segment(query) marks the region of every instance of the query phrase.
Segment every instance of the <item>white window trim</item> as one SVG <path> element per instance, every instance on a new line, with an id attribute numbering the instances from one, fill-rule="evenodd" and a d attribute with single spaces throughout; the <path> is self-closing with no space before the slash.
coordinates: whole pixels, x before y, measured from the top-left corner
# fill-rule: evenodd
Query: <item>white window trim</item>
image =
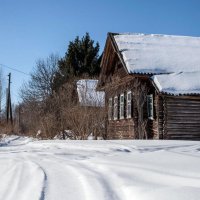
<path id="1" fill-rule="evenodd" d="M 130 104 L 132 108 L 132 96 L 131 94 L 131 98 L 129 101 L 128 99 L 128 95 L 133 93 L 129 90 L 128 92 L 127 90 L 127 102 L 126 107 L 127 119 L 130 119 L 132 116 L 132 110 L 130 110 L 130 114 L 128 114 L 128 105 L 130 102 Z"/>
<path id="2" fill-rule="evenodd" d="M 148 119 L 153 120 L 154 118 L 153 119 L 154 113 L 154 106 L 153 108 L 154 104 L 153 106 L 154 99 L 153 94 L 149 94 L 148 96 L 147 94 L 147 107 L 148 115 Z M 151 101 L 150 103 L 149 101 L 150 99 Z M 148 99 L 149 97 L 149 100 Z"/>
<path id="3" fill-rule="evenodd" d="M 108 120 L 112 120 L 113 116 L 112 108 L 113 106 L 113 98 L 111 98 L 113 97 L 109 98 L 108 112 Z M 111 102 L 111 103 L 110 104 L 110 102 Z"/>
<path id="4" fill-rule="evenodd" d="M 124 119 L 124 93 L 120 94 L 120 102 L 119 100 L 120 106 L 120 119 Z M 123 97 L 123 104 L 121 101 L 121 97 Z M 123 112 L 122 114 L 121 109 L 123 106 Z"/>
<path id="5" fill-rule="evenodd" d="M 114 120 L 118 120 L 118 96 L 116 96 L 114 97 L 114 111 L 113 114 L 114 114 Z M 116 102 L 115 99 L 117 99 L 117 103 Z M 117 107 L 117 110 L 116 110 L 116 107 Z M 117 105 L 116 104 L 117 104 Z M 117 116 L 116 116 L 117 115 Z"/>

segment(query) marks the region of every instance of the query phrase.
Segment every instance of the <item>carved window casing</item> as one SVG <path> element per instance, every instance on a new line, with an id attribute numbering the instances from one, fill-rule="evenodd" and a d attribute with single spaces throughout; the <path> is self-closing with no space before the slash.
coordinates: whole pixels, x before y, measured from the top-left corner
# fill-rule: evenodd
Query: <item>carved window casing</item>
<path id="1" fill-rule="evenodd" d="M 127 93 L 127 99 L 126 114 L 127 118 L 131 118 L 132 116 L 132 93 L 133 92 L 129 91 Z"/>
<path id="2" fill-rule="evenodd" d="M 151 95 L 147 95 L 147 104 L 148 118 L 149 119 L 153 120 L 153 113 L 154 115 L 153 110 L 153 94 L 149 94 Z"/>
<path id="3" fill-rule="evenodd" d="M 118 96 L 115 96 L 114 99 L 114 120 L 117 120 L 118 118 Z"/>
<path id="4" fill-rule="evenodd" d="M 133 97 L 133 92 L 130 90 L 128 90 L 128 91 L 119 95 L 113 96 L 115 97 L 110 97 L 108 100 L 108 120 L 111 120 L 126 119 L 124 118 L 128 119 L 132 118 L 133 114 L 133 107 L 132 103 Z"/>
<path id="5" fill-rule="evenodd" d="M 124 95 L 123 92 L 120 96 L 120 119 L 124 119 Z"/>

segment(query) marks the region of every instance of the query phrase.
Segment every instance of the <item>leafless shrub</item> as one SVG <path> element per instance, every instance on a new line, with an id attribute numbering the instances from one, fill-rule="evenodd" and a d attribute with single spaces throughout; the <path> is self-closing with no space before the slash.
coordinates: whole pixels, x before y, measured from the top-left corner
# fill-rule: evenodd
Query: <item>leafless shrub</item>
<path id="1" fill-rule="evenodd" d="M 65 134 L 66 130 L 69 130 L 74 134 L 69 138 L 74 139 L 87 139 L 90 134 L 91 134 L 96 138 L 103 135 L 104 131 L 105 115 L 105 111 L 104 107 L 100 106 L 100 102 L 97 102 L 94 96 L 90 96 L 90 101 L 96 101 L 94 104 L 90 104 L 84 105 L 79 102 L 77 90 L 76 79 L 71 80 L 62 86 L 59 91 L 55 92 L 43 101 L 38 101 L 34 98 L 21 105 L 21 129 L 27 134 L 34 136 L 38 136 L 41 138 L 54 138 L 54 136 L 58 134 L 63 133 L 63 139 L 65 138 Z M 37 134 L 39 129 L 39 134 Z"/>
<path id="2" fill-rule="evenodd" d="M 93 99 L 93 103 L 94 102 L 96 101 L 96 105 L 92 104 L 82 104 L 82 102 L 79 102 L 76 87 L 76 81 L 73 81 L 63 86 L 62 91 L 59 92 L 59 96 L 56 96 L 59 101 L 59 114 L 61 126 L 63 131 L 66 130 L 71 130 L 74 134 L 74 139 L 87 139 L 90 134 L 91 134 L 96 138 L 98 137 L 96 136 L 101 136 L 104 131 L 105 115 L 105 111 L 104 107 L 98 106 L 101 104 L 95 99 Z M 92 97 L 89 99 L 92 101 Z"/>

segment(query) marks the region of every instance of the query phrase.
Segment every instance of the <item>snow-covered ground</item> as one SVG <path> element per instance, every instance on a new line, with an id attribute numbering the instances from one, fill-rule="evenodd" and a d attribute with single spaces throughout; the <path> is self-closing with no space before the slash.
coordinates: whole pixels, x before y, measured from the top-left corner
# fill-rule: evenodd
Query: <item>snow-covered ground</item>
<path id="1" fill-rule="evenodd" d="M 158 199 L 163 200 L 200 200 L 200 142 L 182 141 L 138 141 L 126 140 L 122 141 L 118 140 L 114 141 L 34 141 L 29 138 L 25 138 L 13 136 L 8 138 L 4 138 L 0 143 L 0 199 L 3 200 L 100 200 L 154 200 Z"/>

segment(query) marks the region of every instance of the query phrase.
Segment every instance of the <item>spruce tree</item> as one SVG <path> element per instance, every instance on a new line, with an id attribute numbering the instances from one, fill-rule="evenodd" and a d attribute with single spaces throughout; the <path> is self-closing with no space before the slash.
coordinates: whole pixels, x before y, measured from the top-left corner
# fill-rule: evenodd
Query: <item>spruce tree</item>
<path id="1" fill-rule="evenodd" d="M 99 51 L 99 43 L 97 42 L 95 43 L 90 37 L 89 33 L 86 33 L 81 39 L 77 36 L 73 42 L 72 40 L 69 44 L 67 52 L 65 53 L 65 57 L 59 60 L 58 65 L 59 69 L 57 73 L 54 81 L 55 83 L 55 89 L 58 89 L 61 85 L 69 80 L 74 77 L 80 77 L 85 75 L 89 77 L 94 77 L 99 75 L 100 70 L 100 66 L 101 56 L 98 55 Z"/>

